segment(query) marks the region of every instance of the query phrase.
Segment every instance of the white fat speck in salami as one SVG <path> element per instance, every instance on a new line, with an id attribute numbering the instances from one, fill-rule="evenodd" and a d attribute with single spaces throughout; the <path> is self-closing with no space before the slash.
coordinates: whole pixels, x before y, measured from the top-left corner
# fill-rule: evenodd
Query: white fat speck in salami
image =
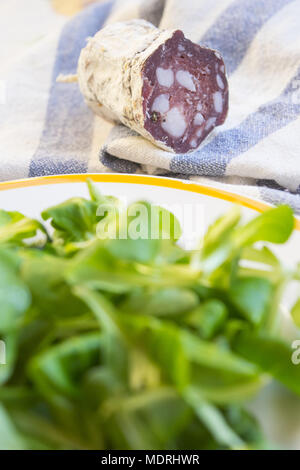
<path id="1" fill-rule="evenodd" d="M 193 81 L 192 76 L 188 71 L 182 70 L 180 70 L 176 72 L 176 79 L 178 83 L 187 89 L 194 92 L 196 89 L 195 85 Z"/>
<path id="2" fill-rule="evenodd" d="M 199 126 L 203 124 L 204 120 L 204 118 L 202 114 L 201 113 L 197 113 L 195 116 L 194 120 L 194 124 L 197 126 Z"/>
<path id="3" fill-rule="evenodd" d="M 208 119 L 205 126 L 205 130 L 206 130 L 210 129 L 214 127 L 216 122 L 216 117 L 212 117 Z"/>
<path id="4" fill-rule="evenodd" d="M 163 129 L 169 134 L 174 137 L 182 137 L 186 129 L 186 123 L 184 117 L 181 113 L 178 108 L 172 108 L 166 115 L 165 120 L 162 124 Z"/>
<path id="5" fill-rule="evenodd" d="M 226 118 L 228 109 L 228 87 L 223 59 L 212 50 L 194 43 L 186 38 L 181 30 L 160 30 L 147 21 L 138 19 L 117 23 L 112 23 L 100 30 L 94 37 L 89 39 L 85 48 L 81 51 L 77 73 L 79 86 L 86 102 L 95 113 L 113 122 L 121 122 L 164 150 L 179 153 L 184 153 L 195 150 L 212 130 L 216 126 L 223 124 Z"/>
<path id="6" fill-rule="evenodd" d="M 223 101 L 221 92 L 218 91 L 213 94 L 213 98 L 215 110 L 217 113 L 221 113 L 223 109 Z"/>
<path id="7" fill-rule="evenodd" d="M 218 73 L 216 76 L 216 80 L 218 87 L 222 89 L 223 91 L 224 87 L 224 83 L 220 75 Z"/>
<path id="8" fill-rule="evenodd" d="M 158 67 L 156 71 L 157 78 L 160 85 L 168 88 L 173 85 L 174 79 L 174 74 L 172 70 L 170 69 L 166 69 L 159 67 Z"/>
<path id="9" fill-rule="evenodd" d="M 169 109 L 169 95 L 165 94 L 162 94 L 155 98 L 155 99 L 152 106 L 152 111 L 156 111 L 163 114 L 167 112 Z"/>

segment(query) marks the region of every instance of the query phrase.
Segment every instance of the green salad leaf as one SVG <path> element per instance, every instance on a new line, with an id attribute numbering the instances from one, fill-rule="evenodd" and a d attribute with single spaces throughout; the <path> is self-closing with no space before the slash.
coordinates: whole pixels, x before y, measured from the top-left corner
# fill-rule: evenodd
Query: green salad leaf
<path id="1" fill-rule="evenodd" d="M 291 312 L 293 319 L 296 325 L 296 326 L 300 328 L 300 300 L 299 298 L 293 307 L 293 308 Z"/>
<path id="2" fill-rule="evenodd" d="M 0 209 L 0 243 L 20 243 L 26 239 L 31 238 L 35 236 L 39 230 L 46 233 L 46 231 L 41 223 L 36 220 L 31 219 L 25 216 L 18 212 L 8 212 Z"/>

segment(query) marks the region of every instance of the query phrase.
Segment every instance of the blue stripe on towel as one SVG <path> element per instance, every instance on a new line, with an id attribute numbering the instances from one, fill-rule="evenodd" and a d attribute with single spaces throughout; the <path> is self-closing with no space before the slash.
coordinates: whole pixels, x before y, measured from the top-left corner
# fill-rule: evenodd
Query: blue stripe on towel
<path id="1" fill-rule="evenodd" d="M 299 117 L 300 113 L 300 104 L 298 96 L 300 89 L 300 67 L 297 73 L 292 79 L 281 95 L 274 100 L 261 106 L 257 111 L 251 114 L 237 127 L 220 133 L 209 143 L 192 154 L 186 155 L 180 155 L 173 158 L 170 165 L 172 171 L 190 174 L 196 174 L 216 176 L 220 176 L 224 175 L 228 162 L 232 159 L 247 151 L 261 140 L 280 129 Z"/>
<path id="2" fill-rule="evenodd" d="M 136 173 L 140 169 L 140 165 L 137 163 L 127 160 L 116 157 L 113 156 L 107 153 L 106 154 L 105 148 L 102 154 L 101 161 L 105 166 L 109 168 L 115 172 L 126 173 Z"/>
<path id="3" fill-rule="evenodd" d="M 220 51 L 224 59 L 228 74 L 233 73 L 240 63 L 255 36 L 266 21 L 267 21 L 283 7 L 295 0 L 237 0 L 232 4 L 220 15 L 216 21 L 200 40 L 199 42 L 205 44 L 209 47 Z"/>
<path id="4" fill-rule="evenodd" d="M 300 195 L 277 189 L 272 189 L 268 187 L 264 186 L 264 187 L 259 188 L 260 197 L 265 201 L 271 204 L 276 205 L 286 204 L 290 205 L 296 214 L 300 215 Z"/>
<path id="5" fill-rule="evenodd" d="M 87 37 L 93 35 L 100 29 L 110 12 L 113 3 L 112 1 L 102 4 L 97 4 L 86 9 L 64 26 L 59 42 L 52 77 L 52 82 L 44 127 L 39 145 L 31 161 L 29 173 L 30 177 L 43 175 L 69 173 L 82 173 L 87 171 L 87 155 L 92 141 L 93 127 L 93 115 L 84 102 L 77 84 L 68 84 L 56 83 L 56 79 L 59 74 L 72 74 L 76 73 L 78 59 L 81 50 L 84 46 Z"/>

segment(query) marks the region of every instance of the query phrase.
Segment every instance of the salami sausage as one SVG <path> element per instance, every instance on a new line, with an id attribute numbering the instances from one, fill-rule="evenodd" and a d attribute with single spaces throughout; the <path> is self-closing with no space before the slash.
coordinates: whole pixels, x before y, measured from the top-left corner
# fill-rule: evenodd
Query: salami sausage
<path id="1" fill-rule="evenodd" d="M 198 45 L 188 40 L 180 30 L 160 30 L 144 20 L 133 20 L 127 22 L 108 25 L 88 41 L 80 56 L 78 66 L 78 79 L 80 88 L 88 105 L 98 114 L 113 122 L 121 122 L 163 149 L 177 153 L 194 151 L 214 128 L 224 123 L 228 109 L 228 87 L 224 62 L 218 52 Z"/>

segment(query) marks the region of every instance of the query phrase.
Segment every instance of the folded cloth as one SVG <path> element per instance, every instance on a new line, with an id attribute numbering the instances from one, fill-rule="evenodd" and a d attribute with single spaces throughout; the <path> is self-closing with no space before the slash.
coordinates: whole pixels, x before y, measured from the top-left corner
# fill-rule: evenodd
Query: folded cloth
<path id="1" fill-rule="evenodd" d="M 0 176 L 1 180 L 50 174 L 116 171 L 130 173 L 144 173 L 180 177 L 250 195 L 275 204 L 288 202 L 300 215 L 300 0 L 294 0 L 175 0 L 119 0 L 92 5 L 61 27 L 59 32 L 48 36 L 33 48 L 13 70 L 7 79 L 7 103 L 0 105 L 0 119 L 1 165 Z M 75 74 L 79 54 L 88 36 L 92 36 L 107 22 L 119 21 L 138 17 L 143 18 L 162 28 L 179 28 L 192 40 L 220 51 L 226 63 L 230 90 L 230 109 L 226 123 L 215 129 L 196 151 L 190 154 L 176 155 L 159 149 L 123 125 L 112 126 L 92 114 L 83 101 L 76 83 L 68 84 L 55 83 L 59 74 Z"/>

